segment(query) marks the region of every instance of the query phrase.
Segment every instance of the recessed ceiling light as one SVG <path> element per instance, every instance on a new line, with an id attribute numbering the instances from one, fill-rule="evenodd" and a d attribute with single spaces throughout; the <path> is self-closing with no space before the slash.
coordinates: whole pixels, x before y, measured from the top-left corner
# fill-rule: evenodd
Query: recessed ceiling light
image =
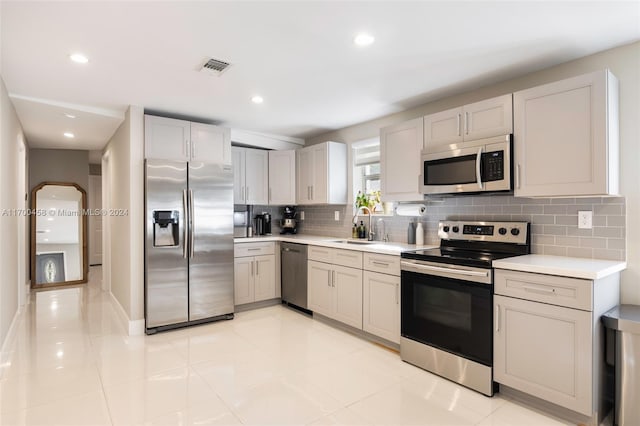
<path id="1" fill-rule="evenodd" d="M 65 132 L 63 135 L 67 138 L 73 138 L 76 136 L 73 133 L 69 132 Z"/>
<path id="2" fill-rule="evenodd" d="M 85 64 L 89 62 L 88 58 L 84 55 L 80 53 L 75 53 L 70 55 L 70 59 L 74 62 L 81 64 Z"/>
<path id="3" fill-rule="evenodd" d="M 358 46 L 367 46 L 372 44 L 375 40 L 375 39 L 372 35 L 365 33 L 361 33 L 357 35 L 356 36 L 353 41 Z"/>
<path id="4" fill-rule="evenodd" d="M 251 101 L 256 104 L 260 104 L 264 102 L 264 100 L 262 96 L 256 95 L 251 98 Z"/>
<path id="5" fill-rule="evenodd" d="M 64 113 L 64 116 L 71 119 L 75 119 L 76 117 L 75 115 L 68 113 Z"/>

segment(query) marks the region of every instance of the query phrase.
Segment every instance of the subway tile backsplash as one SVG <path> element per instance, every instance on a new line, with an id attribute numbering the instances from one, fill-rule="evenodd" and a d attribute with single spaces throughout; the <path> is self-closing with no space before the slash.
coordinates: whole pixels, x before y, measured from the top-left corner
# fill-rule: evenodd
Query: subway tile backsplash
<path id="1" fill-rule="evenodd" d="M 492 196 L 464 196 L 445 198 L 440 201 L 427 201 L 427 215 L 419 219 L 425 229 L 425 244 L 438 244 L 437 229 L 439 220 L 494 220 L 529 221 L 532 225 L 532 253 L 615 260 L 625 260 L 625 197 L 570 198 L 554 199 L 547 198 L 535 199 L 516 198 L 512 196 L 500 195 Z M 332 206 L 299 206 L 298 211 L 304 211 L 306 220 L 300 221 L 299 233 L 332 236 L 348 238 L 351 234 L 352 218 L 352 206 L 334 205 Z M 384 220 L 385 231 L 391 241 L 406 242 L 408 223 L 416 218 L 393 216 L 374 216 L 373 223 Z M 587 210 L 593 212 L 593 229 L 578 229 L 577 224 L 578 211 Z M 270 207 L 274 218 L 280 218 L 282 214 L 281 209 Z M 340 221 L 334 219 L 335 211 L 339 211 Z M 366 215 L 357 217 L 367 223 Z"/>

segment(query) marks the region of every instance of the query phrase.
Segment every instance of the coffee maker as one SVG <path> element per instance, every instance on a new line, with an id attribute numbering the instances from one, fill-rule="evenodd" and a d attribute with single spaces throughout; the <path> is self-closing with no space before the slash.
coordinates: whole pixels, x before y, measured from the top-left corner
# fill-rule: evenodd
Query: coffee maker
<path id="1" fill-rule="evenodd" d="M 271 214 L 264 212 L 263 213 L 256 215 L 254 220 L 255 226 L 255 235 L 271 235 Z"/>
<path id="2" fill-rule="evenodd" d="M 297 234 L 297 225 L 296 214 L 297 214 L 295 206 L 284 206 L 283 217 L 280 222 L 281 222 L 281 234 Z"/>

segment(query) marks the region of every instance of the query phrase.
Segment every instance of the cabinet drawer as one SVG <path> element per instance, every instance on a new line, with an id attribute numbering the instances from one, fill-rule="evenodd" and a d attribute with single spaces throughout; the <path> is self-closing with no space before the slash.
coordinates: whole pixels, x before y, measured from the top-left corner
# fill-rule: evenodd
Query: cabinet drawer
<path id="1" fill-rule="evenodd" d="M 328 263 L 332 263 L 332 249 L 324 247 L 309 245 L 308 248 L 308 253 L 307 255 L 309 260 L 313 260 Z"/>
<path id="2" fill-rule="evenodd" d="M 377 272 L 396 276 L 400 276 L 400 256 L 386 255 L 368 253 L 364 253 L 364 264 L 363 269 L 366 271 Z"/>
<path id="3" fill-rule="evenodd" d="M 355 268 L 362 269 L 363 263 L 363 253 L 358 251 L 350 250 L 337 249 L 333 249 L 332 258 L 332 263 L 338 265 Z"/>
<path id="4" fill-rule="evenodd" d="M 273 255 L 275 252 L 275 243 L 271 242 L 261 242 L 257 243 L 238 243 L 234 245 L 234 257 L 260 256 L 261 255 Z"/>
<path id="5" fill-rule="evenodd" d="M 549 275 L 503 270 L 496 269 L 495 274 L 495 293 L 502 295 L 578 309 L 592 311 L 592 296 L 593 282 L 589 280 L 579 279 Z"/>

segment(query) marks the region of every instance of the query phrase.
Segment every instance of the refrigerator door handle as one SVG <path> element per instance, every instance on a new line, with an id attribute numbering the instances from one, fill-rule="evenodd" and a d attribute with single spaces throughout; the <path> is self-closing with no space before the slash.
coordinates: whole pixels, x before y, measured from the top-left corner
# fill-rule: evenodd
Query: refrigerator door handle
<path id="1" fill-rule="evenodd" d="M 184 213 L 183 222 L 183 258 L 187 258 L 188 234 L 188 225 L 187 221 L 188 215 L 188 202 L 187 189 L 183 189 L 183 209 Z"/>
<path id="2" fill-rule="evenodd" d="M 189 189 L 189 233 L 190 237 L 189 246 L 189 257 L 193 259 L 194 251 L 195 240 L 194 223 L 194 213 L 193 190 Z"/>

